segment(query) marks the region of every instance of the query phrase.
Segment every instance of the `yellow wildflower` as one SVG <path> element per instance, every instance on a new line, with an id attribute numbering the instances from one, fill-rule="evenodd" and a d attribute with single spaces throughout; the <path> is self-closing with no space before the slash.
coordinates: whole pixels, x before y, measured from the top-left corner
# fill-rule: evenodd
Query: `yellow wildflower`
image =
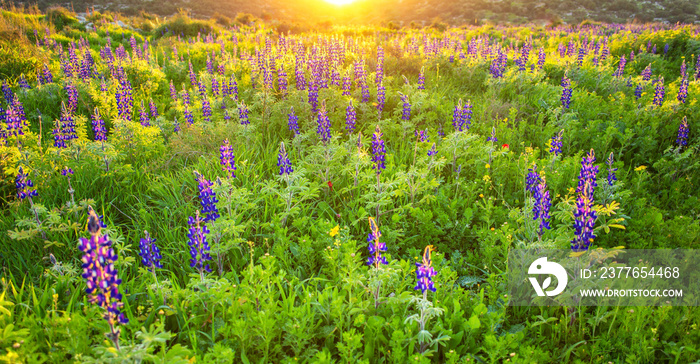
<path id="1" fill-rule="evenodd" d="M 646 170 L 647 167 L 645 165 L 641 165 L 637 167 L 633 170 L 637 171 L 641 171 Z"/>
<path id="2" fill-rule="evenodd" d="M 336 225 L 336 227 L 332 228 L 329 233 L 329 234 L 331 237 L 335 237 L 338 234 L 339 230 L 339 225 Z"/>

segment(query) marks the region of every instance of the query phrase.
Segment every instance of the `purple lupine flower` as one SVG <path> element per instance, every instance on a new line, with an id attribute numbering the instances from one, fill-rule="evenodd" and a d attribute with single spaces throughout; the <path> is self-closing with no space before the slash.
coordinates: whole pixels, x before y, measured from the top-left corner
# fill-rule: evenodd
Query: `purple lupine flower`
<path id="1" fill-rule="evenodd" d="M 687 66 L 684 58 L 680 67 L 680 75 L 681 79 L 683 79 L 687 77 Z"/>
<path id="2" fill-rule="evenodd" d="M 203 82 L 202 83 L 201 80 L 198 83 L 198 89 L 200 96 L 200 98 L 205 98 L 207 93 L 207 89 Z"/>
<path id="3" fill-rule="evenodd" d="M 285 146 L 283 142 L 281 142 L 278 156 L 278 160 L 277 165 L 280 169 L 279 175 L 281 176 L 288 175 L 293 172 L 292 166 L 286 150 Z"/>
<path id="4" fill-rule="evenodd" d="M 46 64 L 44 64 L 43 71 L 43 78 L 42 83 L 44 84 L 53 83 L 53 76 L 50 70 Z"/>
<path id="5" fill-rule="evenodd" d="M 273 87 L 273 79 L 272 70 L 268 67 L 267 67 L 263 69 L 263 86 L 265 90 L 271 90 Z"/>
<path id="6" fill-rule="evenodd" d="M 361 97 L 362 95 L 361 101 L 364 103 L 369 102 L 370 98 L 370 95 L 369 88 L 366 81 L 362 81 L 360 84 L 361 90 Z"/>
<path id="7" fill-rule="evenodd" d="M 118 257 L 115 251 L 112 247 L 112 243 L 106 235 L 101 235 L 102 222 L 90 206 L 87 228 L 90 234 L 90 238 L 79 238 L 78 248 L 83 252 L 81 259 L 83 272 L 82 276 L 86 281 L 86 292 L 89 296 L 88 301 L 104 308 L 103 318 L 108 322 L 110 329 L 109 336 L 118 348 L 119 331 L 117 324 L 127 325 L 128 320 L 121 311 L 123 305 L 121 301 L 122 296 L 118 289 L 122 281 L 118 277 L 118 272 L 115 267 Z"/>
<path id="8" fill-rule="evenodd" d="M 5 100 L 8 105 L 13 103 L 15 96 L 13 92 L 5 80 L 4 80 L 1 87 Z"/>
<path id="9" fill-rule="evenodd" d="M 526 67 L 529 60 L 529 56 L 531 48 L 531 44 L 526 42 L 523 46 L 521 50 L 521 55 L 519 56 L 521 57 L 516 60 L 516 64 L 518 65 L 519 69 L 521 72 L 526 70 Z"/>
<path id="10" fill-rule="evenodd" d="M 580 169 L 578 187 L 577 185 L 576 193 L 582 193 L 584 190 L 584 186 L 586 181 L 591 181 L 591 190 L 592 192 L 597 185 L 595 177 L 598 172 L 598 166 L 594 166 L 593 164 L 596 160 L 595 155 L 593 149 L 583 158 L 581 171 Z"/>
<path id="11" fill-rule="evenodd" d="M 418 78 L 418 90 L 425 90 L 425 80 L 424 67 L 421 67 L 421 69 Z"/>
<path id="12" fill-rule="evenodd" d="M 77 111 L 78 101 L 78 91 L 76 86 L 70 83 L 65 86 L 65 90 L 67 94 L 68 100 L 66 107 L 67 106 L 69 113 L 73 113 Z"/>
<path id="13" fill-rule="evenodd" d="M 606 163 L 608 166 L 608 170 L 607 181 L 609 186 L 613 186 L 614 181 L 618 181 L 615 173 L 617 170 L 617 168 L 613 168 L 614 159 L 614 155 L 612 151 L 608 158 Z"/>
<path id="14" fill-rule="evenodd" d="M 17 191 L 17 195 L 20 200 L 30 197 L 29 198 L 38 196 L 38 193 L 34 186 L 33 180 L 29 179 L 28 173 L 24 173 L 23 168 L 20 166 L 18 170 L 18 174 L 15 180 L 15 186 Z"/>
<path id="15" fill-rule="evenodd" d="M 569 78 L 565 74 L 562 79 L 561 83 L 562 89 L 563 87 L 562 94 L 562 95 L 560 99 L 564 108 L 564 109 L 568 109 L 570 107 L 571 101 L 572 92 L 571 82 Z"/>
<path id="16" fill-rule="evenodd" d="M 189 61 L 189 70 L 188 74 L 191 84 L 192 88 L 193 87 L 197 86 L 197 79 L 195 74 L 193 70 L 193 67 L 191 61 Z"/>
<path id="17" fill-rule="evenodd" d="M 104 93 L 106 93 L 108 90 L 107 84 L 106 83 L 104 77 L 101 78 L 100 87 L 100 91 Z"/>
<path id="18" fill-rule="evenodd" d="M 225 173 L 229 174 L 231 178 L 235 178 L 235 169 L 236 171 L 235 162 L 235 157 L 233 153 L 233 149 L 227 138 L 220 147 L 220 162 Z"/>
<path id="19" fill-rule="evenodd" d="M 344 76 L 343 79 L 342 96 L 350 96 L 351 94 L 351 78 L 348 73 L 348 75 Z"/>
<path id="20" fill-rule="evenodd" d="M 411 116 L 411 106 L 408 99 L 408 95 L 402 94 L 404 93 L 399 93 L 402 103 L 403 103 L 402 120 L 407 121 L 409 121 Z"/>
<path id="21" fill-rule="evenodd" d="M 414 290 L 421 290 L 425 294 L 429 290 L 435 293 L 436 289 L 434 283 L 431 278 L 438 274 L 432 266 L 431 255 L 431 251 L 433 251 L 433 245 L 428 245 L 424 250 L 422 258 L 422 262 L 417 262 L 415 263 L 417 267 L 416 272 L 417 280 L 417 284 L 414 288 Z"/>
<path id="22" fill-rule="evenodd" d="M 296 136 L 300 133 L 298 123 L 298 116 L 296 116 L 293 107 L 290 108 L 290 112 L 288 115 L 288 124 L 289 130 L 293 132 L 295 137 Z"/>
<path id="23" fill-rule="evenodd" d="M 140 239 L 139 245 L 140 249 L 139 255 L 141 256 L 142 260 L 142 264 L 150 271 L 154 272 L 158 268 L 163 268 L 161 262 L 162 256 L 158 247 L 156 244 L 156 239 L 151 237 L 149 233 L 145 230 L 145 237 Z"/>
<path id="24" fill-rule="evenodd" d="M 64 56 L 66 55 L 62 52 L 59 54 L 61 67 L 66 78 L 70 78 L 73 77 L 73 68 L 69 59 Z"/>
<path id="25" fill-rule="evenodd" d="M 340 74 L 336 69 L 334 66 L 331 70 L 331 75 L 330 77 L 331 81 L 331 85 L 339 87 L 340 85 Z"/>
<path id="26" fill-rule="evenodd" d="M 4 116 L 6 124 L 5 137 L 24 135 L 24 121 L 20 111 L 14 103 L 9 105 L 7 110 L 5 111 Z"/>
<path id="27" fill-rule="evenodd" d="M 6 127 L 6 112 L 0 104 L 0 145 L 4 145 L 8 136 L 7 134 Z"/>
<path id="28" fill-rule="evenodd" d="M 453 111 L 453 117 L 452 124 L 456 132 L 457 131 L 462 131 L 463 126 L 462 124 L 463 120 L 462 113 L 463 108 L 462 107 L 462 101 L 460 98 L 458 102 Z"/>
<path id="29" fill-rule="evenodd" d="M 651 79 L 652 75 L 651 63 L 649 63 L 647 67 L 643 70 L 641 74 L 642 78 L 644 81 L 648 81 Z"/>
<path id="30" fill-rule="evenodd" d="M 578 52 L 577 60 L 577 64 L 579 67 L 583 66 L 583 63 L 585 55 L 585 50 L 583 47 L 579 47 Z"/>
<path id="31" fill-rule="evenodd" d="M 231 80 L 229 84 L 229 93 L 233 98 L 234 100 L 238 100 L 238 87 L 235 75 L 231 75 Z"/>
<path id="32" fill-rule="evenodd" d="M 375 78 L 375 82 L 378 86 L 382 83 L 383 79 L 383 72 L 384 54 L 383 49 L 381 46 L 377 46 L 377 60 Z"/>
<path id="33" fill-rule="evenodd" d="M 188 236 L 189 239 L 188 244 L 190 248 L 190 253 L 191 257 L 190 262 L 190 267 L 198 270 L 201 276 L 203 277 L 204 272 L 212 272 L 207 261 L 211 260 L 209 244 L 206 239 L 207 234 L 210 232 L 204 221 L 200 217 L 200 213 L 198 209 L 194 217 L 190 216 L 188 220 L 189 229 Z"/>
<path id="34" fill-rule="evenodd" d="M 635 96 L 636 100 L 639 100 L 641 98 L 643 91 L 643 87 L 641 83 L 637 85 L 635 89 Z"/>
<path id="35" fill-rule="evenodd" d="M 602 62 L 606 60 L 610 53 L 608 45 L 608 38 L 606 37 L 603 41 L 603 50 L 602 48 L 600 60 Z"/>
<path id="36" fill-rule="evenodd" d="M 317 133 L 319 137 L 324 144 L 330 140 L 331 136 L 331 122 L 327 114 L 325 101 L 323 101 L 320 108 L 317 113 Z"/>
<path id="37" fill-rule="evenodd" d="M 22 88 L 27 89 L 31 89 L 31 88 L 27 82 L 24 76 L 24 74 L 21 74 L 18 82 L 21 89 Z"/>
<path id="38" fill-rule="evenodd" d="M 104 120 L 102 119 L 98 108 L 96 107 L 92 116 L 92 122 L 94 137 L 94 141 L 103 141 L 101 142 L 107 141 L 107 135 L 106 137 L 107 129 L 106 131 Z"/>
<path id="39" fill-rule="evenodd" d="M 186 105 L 190 105 L 191 103 L 191 98 L 189 92 L 183 88 L 183 104 Z M 184 84 L 183 85 L 184 87 Z"/>
<path id="40" fill-rule="evenodd" d="M 549 152 L 554 154 L 556 156 L 555 157 L 562 153 L 562 139 L 564 130 L 562 128 L 562 130 L 551 138 L 550 147 Z"/>
<path id="41" fill-rule="evenodd" d="M 209 55 L 207 55 L 207 59 L 206 64 L 207 71 L 208 73 L 213 75 L 214 73 L 214 69 L 212 61 Z"/>
<path id="42" fill-rule="evenodd" d="M 526 177 L 526 190 L 532 193 L 534 193 L 536 188 L 539 183 L 541 178 L 540 177 L 539 173 L 537 171 L 537 166 L 536 164 L 532 166 L 534 167 L 528 169 L 528 173 Z"/>
<path id="43" fill-rule="evenodd" d="M 546 180 L 543 174 L 540 178 L 538 175 L 539 182 L 533 189 L 533 196 L 534 200 L 533 211 L 533 220 L 539 220 L 538 233 L 538 237 L 541 239 L 545 229 L 549 230 L 550 226 L 548 220 L 550 217 L 549 212 L 551 205 L 550 193 L 547 190 Z"/>
<path id="44" fill-rule="evenodd" d="M 82 80 L 86 81 L 90 79 L 93 73 L 91 67 L 92 67 L 91 63 L 90 58 L 86 56 L 80 63 L 78 74 L 78 77 Z M 85 54 L 89 54 L 89 52 Z"/>
<path id="45" fill-rule="evenodd" d="M 376 107 L 378 111 L 379 117 L 381 117 L 381 114 L 383 110 L 386 99 L 385 94 L 385 87 L 384 87 L 382 82 L 380 82 L 377 87 L 377 105 Z"/>
<path id="46" fill-rule="evenodd" d="M 283 95 L 287 95 L 288 83 L 287 74 L 284 69 L 284 65 L 281 65 L 279 69 L 278 70 L 278 89 Z"/>
<path id="47" fill-rule="evenodd" d="M 431 157 L 437 154 L 436 145 L 437 144 L 433 143 L 431 148 L 427 153 L 428 156 Z"/>
<path id="48" fill-rule="evenodd" d="M 593 149 L 583 159 L 579 179 L 579 184 L 577 190 L 578 195 L 574 215 L 574 221 L 575 237 L 571 244 L 573 251 L 587 251 L 596 236 L 593 232 L 597 214 L 593 208 L 594 204 L 594 188 L 597 186 L 595 177 L 598 171 L 598 166 L 594 166 L 595 157 Z"/>
<path id="49" fill-rule="evenodd" d="M 429 138 L 428 129 L 424 129 L 426 130 L 415 130 L 414 132 L 414 136 L 416 136 L 419 142 L 430 142 Z"/>
<path id="50" fill-rule="evenodd" d="M 667 55 L 668 52 L 670 47 L 668 43 L 666 43 L 664 47 L 664 55 Z M 653 53 L 656 53 L 656 45 L 654 45 L 654 49 Z"/>
<path id="51" fill-rule="evenodd" d="M 172 80 L 170 80 L 170 93 L 172 101 L 177 101 L 178 99 L 177 95 L 177 91 L 174 85 Z"/>
<path id="52" fill-rule="evenodd" d="M 14 95 L 14 99 L 11 107 L 14 111 L 16 116 L 15 121 L 15 125 L 18 125 L 20 129 L 19 132 L 20 135 L 23 135 L 23 127 L 28 126 L 26 117 L 24 107 L 22 103 L 16 95 Z M 8 121 L 9 124 L 9 118 Z"/>
<path id="53" fill-rule="evenodd" d="M 64 104 L 62 106 L 62 114 L 59 120 L 56 120 L 55 127 L 52 132 L 54 136 L 54 146 L 58 148 L 67 148 L 66 142 L 73 139 L 77 139 L 75 128 L 75 123 L 72 115 Z"/>
<path id="54" fill-rule="evenodd" d="M 184 117 L 189 126 L 193 125 L 194 121 L 193 115 L 191 111 L 187 106 L 184 111 Z"/>
<path id="55" fill-rule="evenodd" d="M 699 54 L 696 58 L 695 71 L 694 76 L 695 80 L 696 80 L 700 79 L 700 56 Z"/>
<path id="56" fill-rule="evenodd" d="M 74 173 L 74 172 L 71 168 L 67 167 L 63 167 L 61 170 L 61 174 L 62 176 L 66 176 L 69 180 L 71 178 Z"/>
<path id="57" fill-rule="evenodd" d="M 372 160 L 374 163 L 373 169 L 375 169 L 378 176 L 381 172 L 381 170 L 386 169 L 385 162 L 385 157 L 386 151 L 385 144 L 382 138 L 383 134 L 380 129 L 379 125 L 377 125 L 373 134 L 372 139 Z"/>
<path id="58" fill-rule="evenodd" d="M 497 142 L 495 126 L 492 128 L 491 136 L 487 138 L 487 141 L 491 141 L 493 143 Z"/>
<path id="59" fill-rule="evenodd" d="M 120 80 L 119 90 L 115 93 L 116 103 L 117 101 L 118 117 L 121 119 L 127 121 L 131 121 L 133 112 L 133 101 L 132 88 L 130 82 L 125 78 Z"/>
<path id="60" fill-rule="evenodd" d="M 247 106 L 244 101 L 241 101 L 241 102 L 238 109 L 239 115 L 239 120 L 242 126 L 243 125 L 248 125 L 250 124 L 249 117 L 249 110 Z"/>
<path id="61" fill-rule="evenodd" d="M 659 107 L 661 107 L 663 103 L 665 95 L 664 81 L 664 77 L 660 77 L 656 85 L 655 89 L 655 93 L 654 97 L 653 104 Z"/>
<path id="62" fill-rule="evenodd" d="M 159 115 L 158 111 L 157 106 L 152 99 L 149 99 L 150 118 L 153 120 L 155 120 L 157 119 Z"/>
<path id="63" fill-rule="evenodd" d="M 214 98 L 218 98 L 220 94 L 220 85 L 218 80 L 216 77 L 212 77 L 211 86 L 212 92 L 212 96 L 213 94 Z"/>
<path id="64" fill-rule="evenodd" d="M 369 253 L 369 257 L 366 265 L 373 266 L 379 270 L 380 264 L 388 265 L 387 258 L 380 253 L 387 251 L 386 243 L 379 241 L 382 235 L 374 218 L 373 217 L 369 217 L 370 232 L 368 236 L 367 242 L 369 243 L 368 247 Z"/>
<path id="65" fill-rule="evenodd" d="M 625 67 L 627 61 L 624 55 L 622 55 L 619 62 L 617 71 L 614 74 L 614 76 L 621 77 L 623 76 Z"/>
<path id="66" fill-rule="evenodd" d="M 139 114 L 139 121 L 142 126 L 146 127 L 150 126 L 150 122 L 148 114 L 145 108 L 143 100 L 142 99 Z"/>
<path id="67" fill-rule="evenodd" d="M 130 43 L 132 50 L 132 57 L 135 58 L 142 58 L 142 52 L 140 48 L 138 46 L 137 41 L 133 33 L 130 39 Z"/>
<path id="68" fill-rule="evenodd" d="M 181 131 L 181 128 L 179 123 L 175 117 L 175 119 L 173 123 L 174 133 L 177 133 Z"/>
<path id="69" fill-rule="evenodd" d="M 301 91 L 306 89 L 306 82 L 303 69 L 301 65 L 298 61 L 295 68 L 295 85 L 296 89 Z"/>
<path id="70" fill-rule="evenodd" d="M 472 114 L 473 114 L 471 102 L 469 99 L 463 106 L 461 112 L 461 129 L 459 130 L 466 129 L 466 130 L 470 129 L 471 123 Z"/>
<path id="71" fill-rule="evenodd" d="M 689 82 L 687 76 L 686 78 L 682 78 L 677 97 L 677 100 L 681 102 L 681 103 L 685 103 L 688 95 L 688 84 Z"/>
<path id="72" fill-rule="evenodd" d="M 202 112 L 203 118 L 206 122 L 210 122 L 211 120 L 212 111 L 210 102 L 209 102 L 208 98 L 204 97 L 202 101 Z"/>
<path id="73" fill-rule="evenodd" d="M 680 125 L 678 130 L 678 134 L 676 143 L 681 147 L 683 147 L 687 145 L 687 141 L 689 132 L 689 128 L 686 115 L 684 117 Z"/>
<path id="74" fill-rule="evenodd" d="M 355 131 L 356 125 L 356 113 L 351 99 L 346 110 L 346 130 L 347 130 L 349 134 L 351 134 Z"/>
<path id="75" fill-rule="evenodd" d="M 493 78 L 498 78 L 502 77 L 501 69 L 500 64 L 501 66 L 501 56 L 502 54 L 500 50 L 499 51 L 498 56 L 492 60 L 489 70 Z"/>
<path id="76" fill-rule="evenodd" d="M 308 101 L 311 106 L 311 109 L 312 113 L 317 113 L 318 109 L 318 86 L 316 82 L 312 79 L 311 78 L 308 82 Z"/>
<path id="77" fill-rule="evenodd" d="M 546 54 L 544 50 L 545 49 L 541 47 L 539 48 L 538 57 L 538 63 L 537 65 L 539 70 L 543 69 L 545 62 L 546 58 Z"/>
<path id="78" fill-rule="evenodd" d="M 216 205 L 219 202 L 216 195 L 211 188 L 215 184 L 208 180 L 202 175 L 195 171 L 195 177 L 198 183 L 198 187 L 202 214 L 206 214 L 203 220 L 207 222 L 214 221 L 220 217 L 218 209 Z"/>

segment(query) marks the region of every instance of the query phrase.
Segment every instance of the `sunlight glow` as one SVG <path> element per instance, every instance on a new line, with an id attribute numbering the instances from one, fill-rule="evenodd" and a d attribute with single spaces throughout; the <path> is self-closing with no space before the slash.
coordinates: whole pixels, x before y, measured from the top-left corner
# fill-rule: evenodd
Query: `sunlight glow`
<path id="1" fill-rule="evenodd" d="M 323 0 L 331 4 L 339 6 L 347 5 L 354 2 L 356 0 Z"/>

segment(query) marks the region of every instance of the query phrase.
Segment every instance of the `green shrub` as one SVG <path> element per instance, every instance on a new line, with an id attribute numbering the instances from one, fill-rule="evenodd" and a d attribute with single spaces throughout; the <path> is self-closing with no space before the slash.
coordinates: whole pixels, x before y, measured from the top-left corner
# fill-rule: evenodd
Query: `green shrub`
<path id="1" fill-rule="evenodd" d="M 186 37 L 195 37 L 199 34 L 205 34 L 211 32 L 214 28 L 211 22 L 200 20 L 194 20 L 181 11 L 179 14 L 164 22 L 154 30 L 154 35 L 156 39 L 169 35 L 180 35 Z"/>
<path id="2" fill-rule="evenodd" d="M 46 15 L 47 19 L 55 26 L 58 31 L 62 30 L 68 26 L 76 28 L 80 28 L 80 23 L 73 13 L 63 7 L 52 7 L 47 10 Z"/>

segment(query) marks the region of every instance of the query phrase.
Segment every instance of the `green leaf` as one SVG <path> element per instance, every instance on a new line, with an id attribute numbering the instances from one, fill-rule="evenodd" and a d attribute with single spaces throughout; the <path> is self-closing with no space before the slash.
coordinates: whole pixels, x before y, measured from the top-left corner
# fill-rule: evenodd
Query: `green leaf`
<path id="1" fill-rule="evenodd" d="M 481 327 L 481 323 L 477 315 L 472 315 L 469 319 L 467 323 L 471 329 L 475 330 Z"/>

